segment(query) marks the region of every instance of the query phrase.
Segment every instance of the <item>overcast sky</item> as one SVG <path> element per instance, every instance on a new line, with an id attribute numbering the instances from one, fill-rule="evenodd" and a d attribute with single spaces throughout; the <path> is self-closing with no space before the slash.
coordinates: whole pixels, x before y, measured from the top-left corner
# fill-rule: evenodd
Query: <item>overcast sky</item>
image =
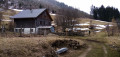
<path id="1" fill-rule="evenodd" d="M 107 6 L 112 6 L 119 9 L 120 12 L 120 0 L 58 0 L 56 1 L 63 2 L 68 5 L 71 6 L 72 6 L 81 10 L 85 12 L 90 13 L 90 7 L 93 5 L 97 7 L 101 7 L 99 6 L 103 5 L 106 7 Z"/>

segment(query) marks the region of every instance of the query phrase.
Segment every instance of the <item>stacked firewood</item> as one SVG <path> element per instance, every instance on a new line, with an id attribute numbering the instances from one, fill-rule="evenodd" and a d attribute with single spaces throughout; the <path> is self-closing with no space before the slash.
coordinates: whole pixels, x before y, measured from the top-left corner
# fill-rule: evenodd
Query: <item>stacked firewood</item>
<path id="1" fill-rule="evenodd" d="M 81 46 L 79 42 L 75 40 L 70 40 L 72 39 L 68 40 L 57 40 L 51 44 L 52 46 L 53 47 L 58 48 L 62 47 L 66 47 L 74 49 L 80 49 Z"/>
<path id="2" fill-rule="evenodd" d="M 68 47 L 72 48 L 73 49 L 79 49 L 80 47 L 80 43 L 78 41 L 74 40 L 69 40 Z"/>

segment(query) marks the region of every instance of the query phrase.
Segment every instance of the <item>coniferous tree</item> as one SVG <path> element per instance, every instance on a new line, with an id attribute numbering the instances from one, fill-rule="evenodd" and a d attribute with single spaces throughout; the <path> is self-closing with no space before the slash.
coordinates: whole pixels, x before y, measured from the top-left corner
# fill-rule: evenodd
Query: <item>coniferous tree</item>
<path id="1" fill-rule="evenodd" d="M 109 6 L 105 8 L 103 5 L 99 8 L 98 8 L 94 6 L 93 7 L 91 11 L 94 19 L 97 19 L 105 21 L 110 21 L 108 22 L 112 21 L 113 16 L 116 20 L 117 19 L 120 18 L 120 13 L 117 8 L 111 7 L 109 7 Z"/>

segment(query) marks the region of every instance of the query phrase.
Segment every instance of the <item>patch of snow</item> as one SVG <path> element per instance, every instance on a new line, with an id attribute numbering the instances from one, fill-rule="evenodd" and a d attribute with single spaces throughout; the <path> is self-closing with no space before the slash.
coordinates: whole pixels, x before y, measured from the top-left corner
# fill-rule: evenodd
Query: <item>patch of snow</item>
<path id="1" fill-rule="evenodd" d="M 2 21 L 6 21 L 11 22 L 13 20 L 0 20 Z"/>
<path id="2" fill-rule="evenodd" d="M 106 26 L 104 25 L 95 25 L 102 28 L 106 28 Z"/>
<path id="3" fill-rule="evenodd" d="M 24 10 L 17 9 L 13 9 L 11 10 L 18 11 L 22 11 Z"/>
<path id="4" fill-rule="evenodd" d="M 51 25 L 55 25 L 53 22 Z"/>
<path id="5" fill-rule="evenodd" d="M 90 24 L 85 23 L 83 24 L 76 24 L 74 25 L 79 26 L 90 25 Z"/>
<path id="6" fill-rule="evenodd" d="M 57 14 L 50 13 L 50 15 L 56 16 L 55 15 Z"/>
<path id="7" fill-rule="evenodd" d="M 112 26 L 114 25 L 110 25 L 108 26 Z"/>
<path id="8" fill-rule="evenodd" d="M 106 28 L 98 27 L 94 27 L 97 29 L 104 29 Z"/>
<path id="9" fill-rule="evenodd" d="M 97 31 L 94 32 L 101 32 L 101 30 Z"/>
<path id="10" fill-rule="evenodd" d="M 13 6 L 10 6 L 9 9 L 13 9 Z"/>
<path id="11" fill-rule="evenodd" d="M 73 30 L 89 30 L 89 28 L 73 28 Z"/>

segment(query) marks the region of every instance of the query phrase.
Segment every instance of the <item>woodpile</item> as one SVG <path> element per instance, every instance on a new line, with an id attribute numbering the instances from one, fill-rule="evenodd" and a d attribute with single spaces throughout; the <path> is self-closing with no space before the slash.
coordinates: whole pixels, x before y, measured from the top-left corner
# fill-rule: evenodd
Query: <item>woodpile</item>
<path id="1" fill-rule="evenodd" d="M 70 40 L 72 39 L 68 40 L 57 40 L 51 44 L 53 48 L 54 47 L 57 48 L 66 47 L 71 48 L 77 50 L 75 49 L 80 49 L 82 47 L 78 41 L 74 40 Z"/>

